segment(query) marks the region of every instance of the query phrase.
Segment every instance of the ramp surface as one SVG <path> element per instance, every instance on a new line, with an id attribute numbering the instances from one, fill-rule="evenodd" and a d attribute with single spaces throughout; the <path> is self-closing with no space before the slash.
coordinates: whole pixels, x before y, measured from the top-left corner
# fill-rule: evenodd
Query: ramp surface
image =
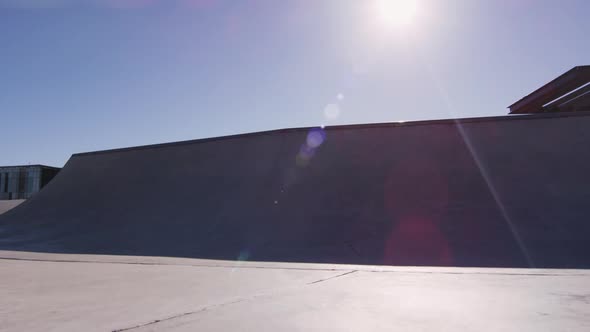
<path id="1" fill-rule="evenodd" d="M 0 200 L 0 214 L 2 214 L 11 209 L 12 209 L 17 206 L 25 200 Z"/>
<path id="2" fill-rule="evenodd" d="M 73 155 L 57 177 L 42 191 L 16 208 L 0 216 L 0 249 L 67 253 L 166 256 L 215 259 L 360 264 L 572 268 L 590 268 L 590 222 L 590 191 L 586 184 L 590 182 L 590 115 L 581 113 L 434 121 L 409 123 L 293 129 Z"/>

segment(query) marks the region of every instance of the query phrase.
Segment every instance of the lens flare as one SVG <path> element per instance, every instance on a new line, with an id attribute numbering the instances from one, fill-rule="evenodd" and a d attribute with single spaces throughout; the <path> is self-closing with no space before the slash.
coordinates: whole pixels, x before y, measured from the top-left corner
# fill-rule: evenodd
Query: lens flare
<path id="1" fill-rule="evenodd" d="M 308 133 L 306 141 L 308 147 L 314 149 L 318 147 L 324 142 L 325 138 L 325 133 L 322 129 L 318 128 L 317 129 L 313 129 Z"/>

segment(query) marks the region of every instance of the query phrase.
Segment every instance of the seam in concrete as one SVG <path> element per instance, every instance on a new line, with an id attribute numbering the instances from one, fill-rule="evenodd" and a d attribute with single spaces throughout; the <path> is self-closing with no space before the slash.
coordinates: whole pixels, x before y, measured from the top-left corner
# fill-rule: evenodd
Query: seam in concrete
<path id="1" fill-rule="evenodd" d="M 418 274 L 435 274 L 458 275 L 489 275 L 512 276 L 544 276 L 551 277 L 549 276 L 571 277 L 590 276 L 590 274 L 586 273 L 527 273 L 520 273 L 498 272 L 466 272 L 436 271 L 387 271 L 371 270 L 367 270 L 362 272 L 375 273 L 385 273 Z"/>
<path id="2" fill-rule="evenodd" d="M 108 264 L 134 265 L 157 266 L 172 266 L 195 267 L 215 268 L 246 269 L 258 269 L 281 270 L 317 271 L 347 271 L 351 269 L 339 268 L 313 268 L 293 267 L 249 266 L 237 265 L 233 266 L 225 265 L 195 264 L 175 264 L 152 262 L 128 262 L 106 261 L 84 260 L 47 259 L 24 258 L 6 257 L 0 257 L 0 260 L 27 261 L 36 262 L 72 263 L 85 263 Z"/>
<path id="3" fill-rule="evenodd" d="M 350 268 L 336 268 L 292 267 L 253 266 L 234 265 L 236 266 L 222 265 L 194 264 L 172 264 L 153 262 L 127 262 L 105 261 L 81 260 L 42 259 L 28 258 L 2 257 L 0 255 L 0 260 L 24 261 L 37 262 L 70 263 L 81 263 L 110 264 L 133 265 L 156 266 L 171 266 L 192 267 L 215 268 L 244 269 L 281 270 L 308 271 L 350 271 Z M 354 271 L 377 273 L 419 274 L 437 274 L 460 275 L 493 275 L 516 276 L 556 276 L 569 277 L 590 276 L 590 272 L 586 273 L 531 273 L 523 272 L 519 273 L 515 272 L 489 272 L 467 271 L 451 272 L 453 271 L 391 271 L 367 268 L 367 269 L 360 268 Z M 409 266 L 398 266 L 402 268 Z M 396 266 L 386 266 L 395 268 Z"/>
<path id="4" fill-rule="evenodd" d="M 162 322 L 171 320 L 179 318 L 190 315 L 196 314 L 210 310 L 226 306 L 243 302 L 248 301 L 254 300 L 258 298 L 267 297 L 285 293 L 293 288 L 288 288 L 281 291 L 271 293 L 267 293 L 259 294 L 226 302 L 210 305 L 202 308 L 198 310 L 186 312 L 179 314 L 160 319 L 153 320 L 149 322 L 125 328 L 117 329 L 111 331 L 114 332 L 120 332 L 132 330 L 155 324 Z M 353 270 L 345 273 L 340 274 L 308 283 L 304 286 L 315 284 L 342 277 L 359 271 L 357 270 Z M 295 288 L 300 288 L 300 286 Z"/>
<path id="5" fill-rule="evenodd" d="M 330 280 L 348 275 L 359 271 L 357 270 L 352 270 L 338 275 L 322 279 L 317 280 L 309 283 L 307 284 L 310 285 L 315 284 Z"/>
<path id="6" fill-rule="evenodd" d="M 289 287 L 282 290 L 278 290 L 274 292 L 257 294 L 247 297 L 240 298 L 226 302 L 209 305 L 197 310 L 187 312 L 163 318 L 150 321 L 146 323 L 136 325 L 124 328 L 112 330 L 112 332 L 120 332 L 133 330 L 162 322 L 200 313 L 211 310 L 247 301 L 251 301 L 259 298 L 268 297 L 284 294 L 291 290 L 301 288 L 313 284 L 347 275 L 358 271 L 355 270 L 327 278 L 318 280 L 307 284 L 293 287 Z"/>
<path id="7" fill-rule="evenodd" d="M 186 316 L 195 314 L 216 308 L 238 303 L 254 299 L 263 295 L 256 295 L 250 298 L 243 298 L 227 302 L 210 305 L 205 307 L 198 310 L 183 313 L 175 315 L 160 319 L 157 319 L 146 323 L 124 328 L 112 330 L 112 332 L 118 332 L 127 331 L 140 328 L 147 326 L 174 319 L 179 318 Z"/>

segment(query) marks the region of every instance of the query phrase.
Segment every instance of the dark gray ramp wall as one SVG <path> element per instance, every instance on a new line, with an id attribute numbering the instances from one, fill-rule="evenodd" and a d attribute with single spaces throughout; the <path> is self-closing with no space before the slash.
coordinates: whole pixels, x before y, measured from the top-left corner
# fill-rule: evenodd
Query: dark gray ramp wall
<path id="1" fill-rule="evenodd" d="M 0 217 L 0 249 L 116 254 L 175 256 L 222 259 L 379 264 L 475 266 L 590 267 L 588 236 L 590 157 L 588 152 L 590 116 L 582 114 L 574 116 L 536 116 L 381 125 L 335 127 L 326 129 L 324 142 L 315 149 L 305 148 L 309 132 L 314 131 L 311 144 L 323 136 L 314 129 L 289 130 L 115 151 L 75 155 L 48 187 L 26 203 Z"/>

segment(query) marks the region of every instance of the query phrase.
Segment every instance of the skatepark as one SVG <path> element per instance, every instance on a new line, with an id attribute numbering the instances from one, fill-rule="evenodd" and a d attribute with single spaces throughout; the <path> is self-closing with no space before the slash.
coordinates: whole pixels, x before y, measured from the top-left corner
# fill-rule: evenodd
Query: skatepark
<path id="1" fill-rule="evenodd" d="M 291 129 L 116 150 L 74 154 L 56 178 L 39 194 L 0 217 L 0 249 L 64 253 L 184 257 L 210 259 L 383 265 L 496 267 L 590 268 L 588 236 L 590 227 L 585 218 L 590 212 L 586 187 L 578 185 L 590 181 L 590 155 L 587 148 L 590 138 L 586 129 L 590 119 L 589 115 L 539 115 L 317 128 Z"/>
<path id="2" fill-rule="evenodd" d="M 487 332 L 590 331 L 590 45 L 588 41 L 590 1 L 339 0 L 321 1 L 127 0 L 0 0 L 0 99 L 0 332 L 150 332 L 238 331 Z"/>
<path id="3" fill-rule="evenodd" d="M 588 301 L 589 255 L 588 192 L 583 184 L 590 181 L 589 132 L 590 114 L 548 114 L 382 124 L 288 129 L 183 142 L 74 154 L 55 180 L 33 197 L 0 216 L 0 278 L 10 285 L 1 291 L 3 317 L 0 330 L 59 331 L 257 330 L 389 330 L 393 325 L 402 330 L 480 330 L 489 331 L 584 330 L 590 326 Z"/>

